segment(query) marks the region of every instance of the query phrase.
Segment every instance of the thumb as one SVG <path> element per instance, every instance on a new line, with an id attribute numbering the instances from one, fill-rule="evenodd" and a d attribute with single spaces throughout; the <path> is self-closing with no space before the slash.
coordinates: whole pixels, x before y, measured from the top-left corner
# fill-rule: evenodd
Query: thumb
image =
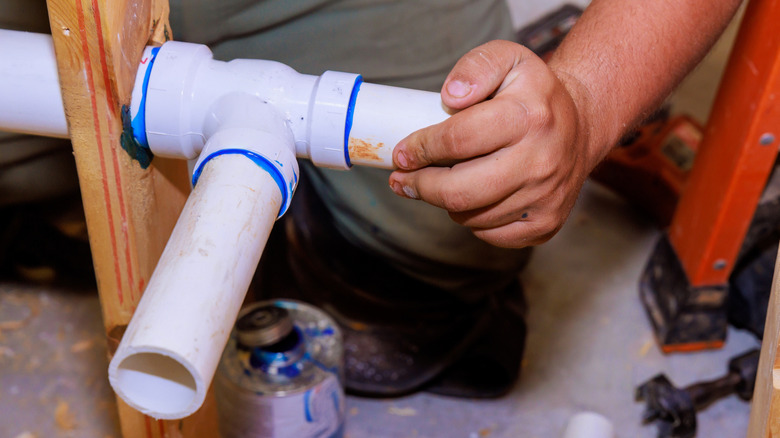
<path id="1" fill-rule="evenodd" d="M 460 58 L 444 82 L 441 93 L 443 103 L 452 109 L 462 109 L 482 101 L 486 99 L 501 88 L 511 70 L 525 59 L 532 52 L 520 45 L 509 41 L 497 40 L 476 47 Z"/>

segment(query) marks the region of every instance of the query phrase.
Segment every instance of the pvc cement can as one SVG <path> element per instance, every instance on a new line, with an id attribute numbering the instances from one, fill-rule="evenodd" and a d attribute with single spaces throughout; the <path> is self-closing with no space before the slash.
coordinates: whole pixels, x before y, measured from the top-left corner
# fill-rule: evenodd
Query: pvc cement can
<path id="1" fill-rule="evenodd" d="M 276 300 L 254 303 L 242 309 L 223 353 L 215 379 L 215 391 L 221 438 L 332 438 L 343 437 L 345 411 L 345 401 L 343 385 L 343 349 L 341 332 L 333 320 L 321 310 L 302 302 L 289 300 Z"/>

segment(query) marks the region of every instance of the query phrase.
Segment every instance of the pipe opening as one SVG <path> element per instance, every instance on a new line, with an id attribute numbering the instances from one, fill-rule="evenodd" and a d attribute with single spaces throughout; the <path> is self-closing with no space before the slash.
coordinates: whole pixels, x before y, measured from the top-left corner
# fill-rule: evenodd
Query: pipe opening
<path id="1" fill-rule="evenodd" d="M 153 411 L 161 417 L 175 416 L 189 409 L 197 397 L 197 387 L 194 377 L 183 365 L 171 357 L 156 353 L 138 353 L 127 356 L 116 368 L 116 386 L 124 394 L 124 398 L 129 402 L 139 407 L 144 411 Z"/>

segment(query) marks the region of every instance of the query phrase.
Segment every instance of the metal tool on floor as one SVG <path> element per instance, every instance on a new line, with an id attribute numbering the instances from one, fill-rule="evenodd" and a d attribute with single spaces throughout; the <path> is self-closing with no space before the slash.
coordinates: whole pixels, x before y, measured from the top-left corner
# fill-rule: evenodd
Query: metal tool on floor
<path id="1" fill-rule="evenodd" d="M 220 433 L 223 438 L 255 437 L 284 438 L 342 437 L 345 413 L 343 382 L 343 352 L 341 332 L 335 322 L 321 310 L 302 302 L 290 300 L 274 300 L 251 304 L 242 310 L 221 359 L 215 379 L 215 387 Z"/>
<path id="2" fill-rule="evenodd" d="M 702 410 L 721 398 L 735 394 L 747 402 L 752 398 L 759 360 L 759 349 L 754 349 L 729 360 L 728 374 L 718 379 L 693 384 L 682 389 L 675 387 L 664 374 L 659 374 L 637 388 L 636 397 L 638 401 L 644 401 L 648 404 L 642 416 L 645 424 L 657 421 L 659 429 L 659 438 L 693 438 L 696 434 L 696 412 Z"/>

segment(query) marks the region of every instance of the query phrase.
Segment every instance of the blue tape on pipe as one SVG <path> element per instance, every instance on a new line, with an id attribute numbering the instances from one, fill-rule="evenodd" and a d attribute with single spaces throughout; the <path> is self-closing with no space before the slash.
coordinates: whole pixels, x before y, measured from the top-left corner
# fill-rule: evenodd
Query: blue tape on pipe
<path id="1" fill-rule="evenodd" d="M 358 75 L 353 86 L 347 110 L 345 125 L 344 148 L 344 154 L 347 167 L 351 167 L 352 165 L 349 155 L 349 138 L 353 122 L 354 111 L 358 94 L 363 80 L 362 76 Z"/>
<path id="2" fill-rule="evenodd" d="M 131 124 L 134 136 L 139 144 L 143 147 L 149 149 L 146 131 L 145 120 L 145 111 L 147 90 L 154 62 L 160 49 L 159 47 L 156 47 L 151 50 L 151 59 L 148 61 L 149 65 L 145 73 L 142 85 L 142 95 L 138 112 L 132 120 Z"/>
<path id="3" fill-rule="evenodd" d="M 275 166 L 273 162 L 259 154 L 245 149 L 231 148 L 233 149 L 223 149 L 215 152 L 206 157 L 200 164 L 198 168 L 193 172 L 192 181 L 193 188 L 196 185 L 202 171 L 206 164 L 212 159 L 222 155 L 234 154 L 243 155 L 251 160 L 262 169 L 266 171 L 271 175 L 278 187 L 282 195 L 282 200 L 279 213 L 276 218 L 283 216 L 287 209 L 288 200 L 291 195 L 288 191 L 284 176 L 279 169 Z"/>

